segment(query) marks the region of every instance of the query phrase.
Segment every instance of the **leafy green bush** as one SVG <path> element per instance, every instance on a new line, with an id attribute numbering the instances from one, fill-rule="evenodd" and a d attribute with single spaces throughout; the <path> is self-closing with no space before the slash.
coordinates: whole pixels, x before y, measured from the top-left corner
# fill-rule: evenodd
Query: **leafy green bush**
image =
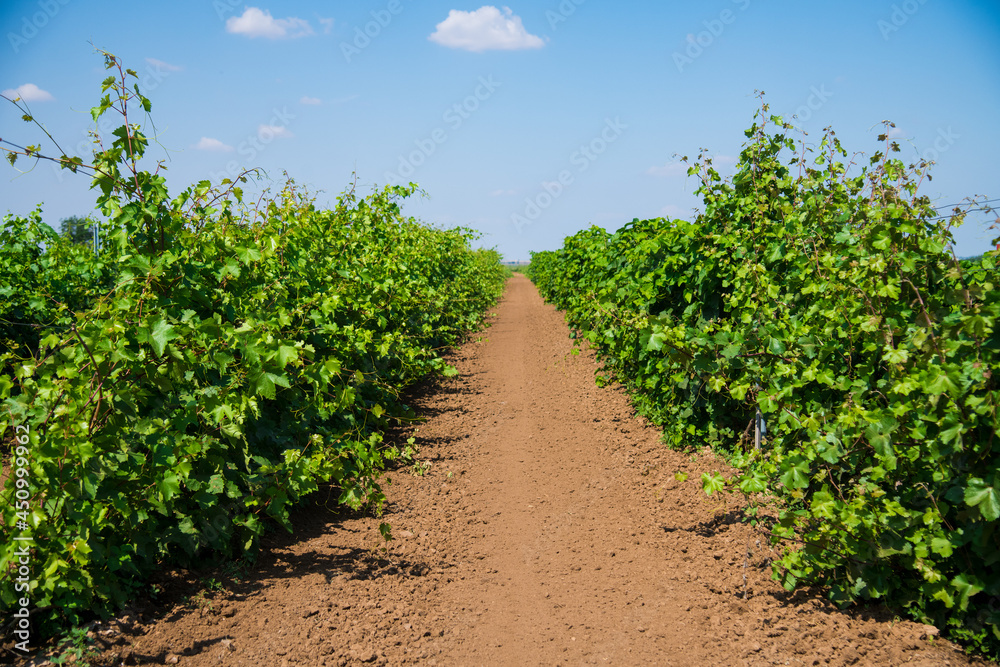
<path id="1" fill-rule="evenodd" d="M 950 251 L 950 226 L 916 190 L 929 165 L 906 166 L 892 155 L 899 148 L 883 135 L 885 146 L 856 171 L 834 133 L 825 134 L 816 152 L 792 137 L 784 120 L 766 114 L 766 104 L 751 127 L 734 177 L 725 181 L 705 158 L 688 171 L 700 178 L 704 210 L 695 221 L 637 220 L 611 235 L 594 227 L 568 239 L 560 251 L 532 255 L 531 273 L 543 294 L 566 312 L 568 321 L 596 348 L 608 367 L 633 393 L 637 408 L 665 426 L 665 435 L 675 447 L 710 443 L 730 453 L 745 469 L 732 479 L 706 474 L 706 491 L 729 489 L 751 495 L 766 491 L 783 501 L 773 537 L 787 546 L 774 574 L 789 588 L 804 582 L 825 585 L 836 602 L 881 599 L 995 656 L 1000 648 L 1000 445 L 997 439 L 1000 293 L 996 288 L 995 251 L 976 264 L 959 262 Z M 762 456 L 741 452 L 758 408 L 766 419 L 769 452 Z"/>
<path id="2" fill-rule="evenodd" d="M 453 373 L 438 354 L 480 323 L 483 312 L 499 298 L 506 278 L 497 252 L 470 249 L 471 231 L 433 229 L 402 216 L 397 202 L 416 187 L 388 187 L 362 199 L 345 192 L 334 211 L 320 210 L 290 181 L 279 195 L 252 209 L 244 206 L 238 183 L 198 183 L 170 200 L 162 176 L 138 169 L 147 139 L 128 118 L 129 102 L 137 101 L 148 111 L 149 101 L 125 85 L 133 75 L 108 54 L 106 65 L 119 71 L 103 84 L 111 92 L 94 111 L 95 120 L 112 108 L 125 117 L 112 145 L 97 151 L 92 165 L 62 156 L 63 166 L 92 173 L 105 216 L 101 257 L 46 229 L 37 212 L 28 219 L 6 216 L 0 238 L 3 289 L 16 296 L 4 306 L 0 427 L 4 435 L 4 463 L 26 468 L 30 499 L 20 500 L 15 474 L 4 485 L 0 567 L 6 571 L 19 562 L 17 536 L 31 535 L 30 601 L 48 621 L 75 621 L 82 611 L 107 611 L 126 600 L 143 577 L 163 562 L 190 563 L 209 554 L 225 556 L 253 548 L 269 520 L 289 528 L 289 507 L 325 482 L 339 486 L 341 504 L 381 507 L 380 469 L 396 452 L 381 443 L 380 434 L 391 418 L 408 415 L 399 390 L 431 372 Z M 7 585 L 0 590 L 0 605 L 7 612 L 24 594 Z M 34 146 L 26 157 L 43 158 Z"/>

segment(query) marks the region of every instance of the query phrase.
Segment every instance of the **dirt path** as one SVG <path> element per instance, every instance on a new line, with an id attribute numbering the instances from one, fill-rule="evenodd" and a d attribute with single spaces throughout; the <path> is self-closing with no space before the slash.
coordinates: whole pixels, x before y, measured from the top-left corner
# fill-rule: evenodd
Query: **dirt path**
<path id="1" fill-rule="evenodd" d="M 588 352 L 575 356 L 561 314 L 543 303 L 530 281 L 515 275 L 491 327 L 452 358 L 461 374 L 416 398 L 416 408 L 430 419 L 415 434 L 428 470 L 421 477 L 408 468 L 390 473 L 388 519 L 396 537 L 385 554 L 379 552 L 378 519 L 312 507 L 298 515 L 296 537 L 274 537 L 256 569 L 239 583 L 223 579 L 226 589 L 170 609 L 149 609 L 97 634 L 113 644 L 104 655 L 105 664 L 268 665 L 422 664 L 447 665 L 964 665 L 970 661 L 925 627 L 872 610 L 844 614 L 804 592 L 790 597 L 769 580 L 768 549 L 720 503 L 704 497 L 695 482 L 677 483 L 673 473 L 684 469 L 693 477 L 720 466 L 712 456 L 669 452 L 634 413 L 620 390 L 594 386 L 595 363 Z"/>

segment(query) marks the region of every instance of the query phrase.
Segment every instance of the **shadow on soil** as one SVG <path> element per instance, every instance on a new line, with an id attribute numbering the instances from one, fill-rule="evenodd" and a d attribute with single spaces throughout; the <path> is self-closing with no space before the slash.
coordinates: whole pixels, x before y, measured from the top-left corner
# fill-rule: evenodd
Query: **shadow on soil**
<path id="1" fill-rule="evenodd" d="M 338 488 L 327 486 L 312 494 L 290 514 L 295 533 L 289 533 L 275 527 L 261 539 L 259 552 L 254 560 L 219 565 L 197 570 L 171 570 L 156 577 L 149 583 L 161 591 L 155 600 L 136 601 L 136 609 L 143 608 L 148 623 L 163 619 L 168 621 L 190 610 L 192 604 L 204 604 L 212 592 L 213 585 L 225 592 L 223 597 L 242 598 L 263 590 L 263 581 L 295 579 L 311 574 L 322 574 L 328 583 L 340 575 L 356 580 L 374 580 L 389 576 L 422 577 L 431 570 L 426 563 L 396 556 L 386 557 L 380 550 L 382 542 L 372 542 L 372 549 L 346 548 L 331 554 L 331 549 L 302 551 L 300 545 L 333 532 L 358 531 L 344 526 L 345 521 L 371 515 L 368 510 L 355 511 L 337 504 Z M 423 418 L 433 417 L 443 411 L 433 407 L 434 399 L 443 395 L 475 394 L 461 378 L 429 378 L 415 385 L 405 392 L 401 400 Z M 384 435 L 385 444 L 401 447 L 419 426 L 419 422 L 391 427 Z M 434 453 L 447 441 L 440 438 L 421 438 L 417 436 L 418 459 L 436 461 L 444 459 Z M 385 520 L 390 523 L 399 506 L 391 497 L 391 489 L 387 489 L 390 496 L 383 508 Z M 396 460 L 387 465 L 388 470 L 402 469 L 412 464 Z"/>
<path id="2" fill-rule="evenodd" d="M 858 603 L 845 608 L 839 607 L 827 598 L 825 589 L 818 586 L 801 587 L 791 591 L 780 589 L 761 590 L 759 586 L 754 586 L 750 597 L 766 596 L 772 598 L 782 608 L 810 608 L 815 612 L 831 615 L 839 615 L 855 621 L 871 621 L 893 624 L 909 618 L 877 602 Z M 664 526 L 664 531 L 668 533 L 679 531 L 693 533 L 706 540 L 720 536 L 732 527 L 749 524 L 754 517 L 749 516 L 743 508 L 737 508 L 716 514 L 713 518 L 687 526 Z M 772 558 L 777 558 L 778 553 L 772 550 L 772 556 L 764 556 L 762 551 L 755 549 L 756 555 L 747 560 L 747 565 L 765 577 L 770 578 Z M 761 516 L 756 518 L 761 524 L 754 533 L 765 544 L 770 533 L 768 529 L 775 521 L 774 517 Z M 741 599 L 745 594 L 745 589 L 736 589 L 730 595 L 735 599 Z M 706 544 L 705 553 L 712 550 Z"/>
<path id="3" fill-rule="evenodd" d="M 261 538 L 259 551 L 253 557 L 237 561 L 208 563 L 204 568 L 170 568 L 154 575 L 142 585 L 142 591 L 113 620 L 102 622 L 95 620 L 86 625 L 95 632 L 89 649 L 104 654 L 145 634 L 146 627 L 159 621 L 172 621 L 199 608 L 232 600 L 240 600 L 264 590 L 264 581 L 299 578 L 320 572 L 328 582 L 342 575 L 354 580 L 375 580 L 390 576 L 422 577 L 432 570 L 427 563 L 396 556 L 388 557 L 379 550 L 383 543 L 373 541 L 371 549 L 351 548 L 302 551 L 299 546 L 318 537 L 335 532 L 356 531 L 343 525 L 346 520 L 371 515 L 366 511 L 355 511 L 337 504 L 338 488 L 327 486 L 310 495 L 290 514 L 295 533 L 289 533 L 276 526 Z M 413 385 L 400 397 L 402 403 L 413 409 L 420 418 L 413 423 L 394 426 L 384 434 L 384 443 L 401 447 L 424 420 L 443 413 L 436 399 L 445 396 L 477 394 L 468 379 L 432 377 Z M 48 644 L 40 646 L 33 658 L 0 649 L 0 664 L 27 665 L 45 663 L 43 656 L 57 657 L 56 643 L 52 639 Z M 418 459 L 434 462 L 445 460 L 435 452 L 448 441 L 441 438 L 421 438 L 417 435 Z M 164 664 L 169 654 L 147 655 L 132 653 L 126 664 Z M 384 518 L 390 523 L 399 506 L 390 498 L 384 505 Z M 187 652 L 196 653 L 228 639 L 223 636 Z M 387 470 L 397 470 L 413 464 L 397 460 L 387 465 Z M 117 628 L 114 638 L 105 638 L 98 630 L 107 627 Z M 445 354 L 445 360 L 454 364 L 454 359 Z"/>

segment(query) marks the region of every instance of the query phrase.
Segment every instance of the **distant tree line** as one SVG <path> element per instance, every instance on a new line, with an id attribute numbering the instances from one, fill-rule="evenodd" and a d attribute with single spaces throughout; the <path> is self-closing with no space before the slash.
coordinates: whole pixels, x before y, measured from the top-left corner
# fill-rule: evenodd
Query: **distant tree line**
<path id="1" fill-rule="evenodd" d="M 62 219 L 60 227 L 60 234 L 67 237 L 74 243 L 82 245 L 93 245 L 93 230 L 95 222 L 88 217 L 74 216 Z"/>

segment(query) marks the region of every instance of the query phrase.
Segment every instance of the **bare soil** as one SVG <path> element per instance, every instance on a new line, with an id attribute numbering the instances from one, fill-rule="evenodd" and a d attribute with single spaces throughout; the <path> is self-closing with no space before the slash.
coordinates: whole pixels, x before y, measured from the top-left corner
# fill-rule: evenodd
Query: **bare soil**
<path id="1" fill-rule="evenodd" d="M 706 451 L 693 454 L 667 450 L 657 430 L 638 418 L 621 389 L 594 385 L 595 360 L 587 349 L 576 355 L 561 313 L 544 303 L 529 280 L 516 274 L 489 327 L 452 355 L 460 376 L 423 387 L 411 402 L 427 420 L 414 433 L 400 432 L 392 437 L 415 435 L 422 464 L 389 472 L 389 506 L 383 519 L 338 509 L 324 494 L 296 515 L 296 536 L 272 535 L 256 565 L 241 577 L 219 574 L 222 590 L 203 590 L 190 598 L 192 574 L 163 575 L 161 600 L 93 630 L 103 652 L 94 664 L 269 665 L 853 665 L 977 665 L 930 627 L 898 619 L 881 607 L 839 611 L 814 591 L 786 592 L 770 580 L 770 560 L 777 555 L 754 530 L 740 521 L 739 507 L 706 497 L 695 480 L 702 472 L 724 469 L 724 464 Z M 382 553 L 379 521 L 391 522 L 395 538 Z M 683 470 L 693 478 L 683 484 L 673 476 Z"/>

